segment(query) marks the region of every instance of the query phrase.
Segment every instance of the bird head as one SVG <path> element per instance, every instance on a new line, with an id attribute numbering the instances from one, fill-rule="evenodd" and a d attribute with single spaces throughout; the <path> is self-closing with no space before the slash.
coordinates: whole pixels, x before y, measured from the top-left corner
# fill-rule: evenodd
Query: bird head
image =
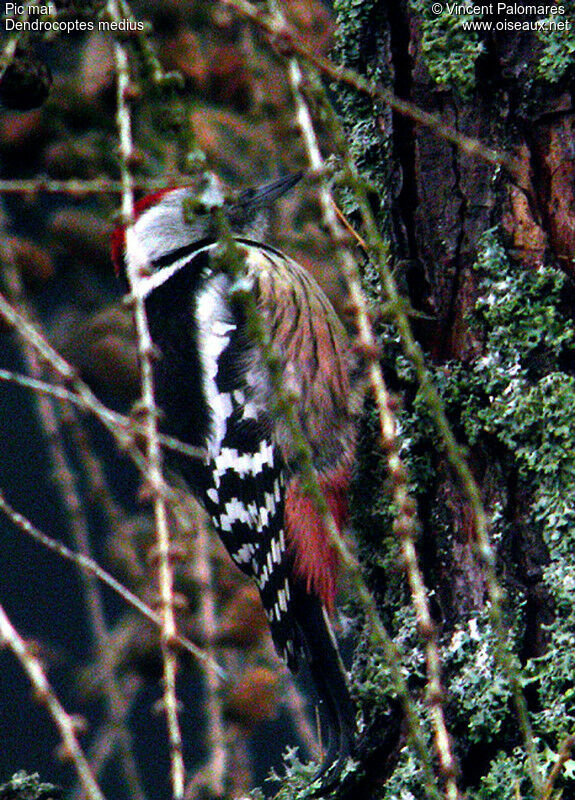
<path id="1" fill-rule="evenodd" d="M 271 206 L 280 197 L 286 193 L 301 179 L 302 173 L 298 172 L 240 192 L 236 196 L 227 199 L 218 180 L 210 173 L 203 177 L 199 185 L 162 190 L 143 198 L 136 203 L 134 229 L 150 269 L 153 273 L 172 264 L 178 259 L 218 239 L 214 222 L 213 211 L 218 208 L 223 209 L 235 237 L 260 242 L 264 240 L 269 224 Z M 112 256 L 117 275 L 125 272 L 125 226 L 119 226 L 112 236 Z"/>

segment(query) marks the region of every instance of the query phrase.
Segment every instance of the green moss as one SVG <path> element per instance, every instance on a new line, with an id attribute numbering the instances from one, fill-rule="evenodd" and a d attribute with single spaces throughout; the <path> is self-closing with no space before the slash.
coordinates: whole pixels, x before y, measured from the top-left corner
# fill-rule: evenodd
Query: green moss
<path id="1" fill-rule="evenodd" d="M 521 674 L 533 708 L 531 718 L 542 765 L 547 775 L 565 735 L 575 729 L 575 708 L 572 676 L 575 671 L 575 616 L 572 599 L 575 589 L 575 380 L 571 366 L 575 360 L 575 331 L 566 307 L 567 280 L 561 271 L 550 266 L 531 268 L 510 260 L 494 229 L 480 238 L 476 267 L 480 295 L 469 321 L 484 349 L 475 363 L 452 362 L 431 369 L 458 440 L 472 451 L 489 453 L 503 485 L 510 470 L 521 484 L 527 505 L 518 512 L 545 542 L 551 560 L 543 575 L 554 604 L 555 619 L 548 629 L 548 652 L 522 666 Z M 509 687 L 493 657 L 493 642 L 486 610 L 459 624 L 442 643 L 448 724 L 455 738 L 461 763 L 473 762 L 472 777 L 463 773 L 468 800 L 530 800 L 532 794 Z M 401 650 L 402 663 L 422 719 L 426 719 L 424 664 L 391 525 L 393 513 L 377 443 L 378 417 L 372 409 L 361 442 L 361 472 L 355 494 L 355 526 L 361 554 L 385 622 Z M 449 522 L 435 517 L 428 500 L 435 497 L 439 478 L 436 428 L 419 393 L 411 366 L 402 355 L 395 332 L 385 325 L 379 328 L 384 370 L 391 388 L 403 395 L 405 408 L 401 413 L 402 451 L 422 513 L 433 517 L 425 522 L 440 541 L 450 546 Z M 483 48 L 478 35 L 462 29 L 463 17 L 432 16 L 425 0 L 409 0 L 422 21 L 422 47 L 432 79 L 462 96 L 472 93 L 475 85 L 475 64 Z M 388 145 L 373 121 L 373 108 L 366 100 L 338 87 L 336 98 L 362 170 L 382 195 L 382 208 L 389 208 L 394 176 Z M 337 59 L 366 72 L 368 63 L 378 64 L 376 78 L 389 86 L 390 78 L 384 58 L 369 59 L 364 51 L 366 31 L 374 28 L 375 3 L 337 0 L 340 29 Z M 393 687 L 381 656 L 367 645 L 360 648 L 353 675 L 361 707 L 383 716 L 393 698 Z M 403 748 L 381 794 L 381 799 L 422 797 L 422 775 L 410 747 Z M 543 35 L 539 78 L 553 80 L 571 66 L 572 50 L 566 38 Z M 518 644 L 525 637 L 526 611 L 524 588 L 508 579 L 507 622 Z M 504 548 L 517 531 L 501 498 L 489 503 L 492 542 Z M 566 796 L 574 791 L 573 771 L 569 765 L 556 785 Z M 378 276 L 367 267 L 368 287 L 377 296 Z M 429 584 L 433 584 L 433 565 L 424 564 Z M 345 211 L 354 214 L 352 199 Z"/>
<path id="2" fill-rule="evenodd" d="M 494 643 L 491 627 L 485 614 L 479 614 L 454 632 L 444 648 L 445 679 L 449 688 L 449 706 L 453 729 L 463 733 L 468 746 L 479 743 L 486 746 L 500 741 L 503 733 L 507 734 L 512 723 L 512 713 L 510 708 L 511 690 L 504 677 L 499 672 L 493 655 Z"/>
<path id="3" fill-rule="evenodd" d="M 488 232 L 483 238 L 477 266 L 484 276 L 482 284 L 483 294 L 477 306 L 479 317 L 487 332 L 485 355 L 474 366 L 471 378 L 476 399 L 476 415 L 467 422 L 467 428 L 475 437 L 485 433 L 492 434 L 511 451 L 520 474 L 533 487 L 534 501 L 531 512 L 534 521 L 540 525 L 553 558 L 571 557 L 575 541 L 575 453 L 572 445 L 575 440 L 575 378 L 561 367 L 574 356 L 575 334 L 572 322 L 562 311 L 562 293 L 567 282 L 564 274 L 551 266 L 530 270 L 509 263 L 493 232 Z"/>
<path id="4" fill-rule="evenodd" d="M 520 748 L 516 748 L 510 756 L 503 752 L 498 753 L 491 763 L 488 774 L 481 778 L 480 787 L 476 790 L 467 794 L 468 800 L 514 800 L 520 799 L 525 800 L 533 796 L 525 776 L 524 756 Z"/>
<path id="5" fill-rule="evenodd" d="M 350 66 L 359 67 L 368 60 L 362 44 L 367 30 L 374 30 L 369 24 L 375 11 L 377 13 L 378 5 L 377 0 L 334 0 L 333 8 L 337 23 L 336 36 L 336 53 L 345 54 L 345 62 Z"/>
<path id="6" fill-rule="evenodd" d="M 422 792 L 423 776 L 417 760 L 414 756 L 412 751 L 408 746 L 404 746 L 399 754 L 397 766 L 393 773 L 386 782 L 384 790 L 381 796 L 382 800 L 420 800 L 424 796 Z M 432 747 L 431 740 L 428 747 Z"/>
<path id="7" fill-rule="evenodd" d="M 452 89 L 462 97 L 468 97 L 475 86 L 475 67 L 477 59 L 484 50 L 482 31 L 469 29 L 469 25 L 475 21 L 481 21 L 481 15 L 448 13 L 446 5 L 440 14 L 434 14 L 430 3 L 425 0 L 410 0 L 411 7 L 421 20 L 421 47 L 430 76 L 439 87 Z M 564 15 L 550 15 L 545 19 L 539 17 L 527 20 L 532 23 L 537 19 L 550 24 L 548 28 L 537 30 L 534 34 L 541 44 L 541 52 L 534 56 L 535 76 L 547 82 L 556 82 L 563 78 L 568 71 L 572 71 L 575 61 L 575 1 L 567 0 L 561 3 L 564 9 Z M 570 29 L 558 29 L 551 26 L 558 24 L 570 24 Z"/>
<path id="8" fill-rule="evenodd" d="M 476 268 L 480 274 L 480 293 L 474 316 L 468 323 L 475 326 L 485 342 L 483 354 L 472 366 L 453 362 L 434 370 L 434 379 L 458 434 L 472 446 L 493 436 L 508 451 L 520 476 L 533 487 L 534 501 L 531 510 L 532 518 L 542 529 L 552 556 L 563 557 L 573 551 L 575 514 L 575 456 L 572 444 L 575 439 L 575 377 L 561 366 L 575 356 L 575 333 L 572 322 L 563 310 L 562 295 L 566 286 L 565 274 L 552 267 L 527 268 L 510 262 L 494 231 L 489 231 L 482 237 Z M 432 444 L 433 429 L 423 404 L 417 396 L 413 408 L 406 418 L 411 436 L 408 440 L 410 456 Z M 418 479 L 431 477 L 419 474 Z"/>
<path id="9" fill-rule="evenodd" d="M 527 268 L 510 262 L 493 229 L 482 236 L 476 267 L 481 276 L 481 295 L 471 324 L 480 325 L 486 340 L 484 354 L 472 367 L 454 366 L 444 374 L 442 389 L 448 407 L 456 414 L 469 442 L 476 443 L 494 437 L 507 452 L 532 501 L 525 515 L 543 536 L 550 555 L 550 564 L 545 571 L 545 581 L 555 604 L 555 620 L 550 626 L 547 654 L 526 664 L 524 682 L 537 694 L 539 711 L 532 717 L 544 759 L 552 765 L 560 740 L 575 728 L 575 694 L 571 680 L 575 669 L 575 616 L 572 599 L 575 588 L 575 424 L 575 378 L 562 365 L 572 363 L 575 339 L 572 321 L 563 310 L 566 275 L 552 267 Z M 471 738 L 479 733 L 483 742 L 488 740 L 489 731 L 500 730 L 491 711 L 495 682 L 493 687 L 477 687 L 478 674 L 471 670 L 467 677 L 462 673 L 450 683 L 450 691 L 460 685 L 459 708 L 465 709 L 474 693 L 481 697 L 481 714 L 487 713 L 485 728 L 472 708 L 467 708 Z M 474 797 L 485 799 L 513 796 L 508 787 L 512 776 L 518 776 L 522 755 L 516 751 L 507 755 L 499 754 Z M 564 778 L 573 791 L 573 776 Z M 520 796 L 528 796 L 523 785 Z"/>
<path id="10" fill-rule="evenodd" d="M 483 46 L 477 31 L 464 29 L 466 25 L 477 18 L 473 15 L 459 15 L 447 12 L 446 8 L 439 14 L 434 14 L 430 3 L 425 0 L 410 0 L 410 6 L 420 17 L 422 22 L 421 35 L 421 47 L 430 76 L 438 86 L 452 89 L 463 97 L 468 96 L 475 86 L 475 63 L 478 57 L 483 51 Z"/>
<path id="11" fill-rule="evenodd" d="M 384 125 L 388 133 L 384 134 L 378 122 L 378 115 L 385 119 L 390 113 L 388 109 L 382 108 L 375 115 L 372 100 L 340 84 L 332 84 L 332 95 L 340 117 L 348 133 L 350 152 L 367 184 L 372 187 L 372 197 L 381 210 L 379 217 L 383 229 L 387 228 L 386 213 L 382 210 L 390 208 L 394 185 L 397 179 L 392 158 L 391 125 Z M 334 9 L 337 24 L 333 57 L 335 61 L 353 68 L 375 82 L 390 87 L 392 78 L 385 55 L 389 47 L 389 37 L 384 5 L 376 0 L 335 0 Z M 357 208 L 357 202 L 352 192 L 342 191 L 338 198 L 345 213 L 353 219 Z"/>
<path id="12" fill-rule="evenodd" d="M 543 575 L 554 604 L 555 619 L 548 628 L 549 645 L 545 655 L 527 662 L 520 674 L 530 697 L 537 697 L 532 719 L 542 764 L 548 773 L 563 738 L 575 729 L 575 694 L 572 677 L 575 672 L 575 613 L 572 600 L 575 590 L 575 379 L 569 370 L 575 356 L 575 333 L 566 302 L 567 279 L 561 271 L 549 266 L 533 268 L 511 262 L 494 229 L 482 236 L 475 268 L 479 279 L 479 297 L 469 321 L 485 349 L 474 364 L 450 363 L 433 369 L 433 377 L 460 442 L 500 455 L 502 477 L 511 469 L 523 486 L 530 505 L 519 510 L 526 522 L 543 537 L 551 560 Z M 533 797 L 524 765 L 509 686 L 493 658 L 492 635 L 486 611 L 459 625 L 443 645 L 444 676 L 449 698 L 447 709 L 450 727 L 458 743 L 460 759 L 473 758 L 474 748 L 479 748 L 485 761 L 480 775 L 467 789 L 470 800 L 495 800 Z M 403 386 L 407 409 L 401 413 L 403 450 L 418 498 L 434 497 L 438 478 L 435 428 L 418 392 L 411 367 L 399 352 L 395 339 L 385 330 L 386 370 Z M 382 593 L 382 604 L 393 632 L 406 654 L 404 667 L 417 694 L 425 682 L 407 598 L 398 584 Z M 417 767 L 407 751 L 402 754 L 383 797 L 417 796 Z M 525 603 L 521 587 L 509 583 L 508 625 L 519 644 L 525 635 Z M 492 541 L 503 544 L 514 536 L 515 526 L 500 503 L 491 504 Z M 384 670 L 372 669 L 370 703 L 380 690 L 388 691 Z M 378 503 L 379 533 L 385 532 L 391 513 L 389 501 Z M 557 786 L 573 792 L 573 771 L 568 766 Z M 383 533 L 378 552 L 389 559 L 393 548 Z M 433 532 L 443 541 L 449 541 L 449 531 L 440 531 L 436 519 Z"/>
<path id="13" fill-rule="evenodd" d="M 570 30 L 542 30 L 537 32 L 538 38 L 542 44 L 543 48 L 537 67 L 537 75 L 545 81 L 556 82 L 562 79 L 567 72 L 572 72 L 575 65 L 575 0 L 562 0 L 561 4 L 566 12 L 562 15 L 553 15 L 548 18 L 552 22 L 564 22 L 570 24 Z"/>

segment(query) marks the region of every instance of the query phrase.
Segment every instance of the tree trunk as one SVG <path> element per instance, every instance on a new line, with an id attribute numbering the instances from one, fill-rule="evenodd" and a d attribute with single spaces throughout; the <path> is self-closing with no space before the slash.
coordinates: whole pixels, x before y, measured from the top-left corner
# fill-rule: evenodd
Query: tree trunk
<path id="1" fill-rule="evenodd" d="M 539 656 L 549 669 L 541 682 L 533 681 L 525 692 L 535 729 L 553 752 L 559 747 L 563 726 L 540 724 L 539 714 L 564 702 L 549 662 L 564 663 L 557 637 L 572 630 L 573 616 L 562 608 L 561 583 L 573 567 L 567 544 L 574 537 L 565 502 L 557 504 L 557 492 L 572 498 L 573 482 L 566 468 L 573 426 L 561 433 L 573 401 L 572 290 L 575 225 L 572 86 L 573 63 L 564 57 L 568 34 L 496 31 L 496 24 L 533 21 L 529 16 L 476 16 L 493 24 L 492 32 L 461 32 L 462 16 L 432 13 L 425 3 L 363 4 L 350 29 L 348 3 L 340 4 L 340 46 L 347 63 L 377 78 L 397 95 L 438 116 L 445 125 L 517 159 L 513 174 L 468 153 L 410 118 L 383 111 L 372 123 L 380 138 L 380 149 L 366 152 L 367 169 L 377 186 L 390 174 L 383 222 L 392 232 L 395 271 L 414 308 L 413 327 L 480 490 L 497 554 L 497 574 L 509 600 L 505 607 L 510 643 L 528 675 Z M 457 642 L 477 638 L 478 646 L 487 645 L 485 571 L 476 555 L 477 543 L 472 507 L 447 459 L 412 377 L 406 378 L 393 336 L 385 327 L 381 340 L 388 381 L 403 399 L 402 430 L 421 522 L 419 556 L 444 650 L 444 676 L 447 716 L 459 765 L 459 784 L 472 797 L 513 797 L 513 779 L 524 797 L 533 796 L 512 749 L 522 742 L 508 704 L 509 692 L 499 666 L 490 662 L 482 677 L 472 649 L 460 663 Z M 394 552 L 388 508 L 365 517 L 363 501 L 357 521 L 366 563 L 388 563 Z M 411 647 L 405 616 L 408 605 L 401 582 L 374 566 L 371 581 L 393 633 Z M 373 797 L 400 796 L 407 785 L 418 796 L 396 756 L 384 769 L 388 787 L 374 789 L 382 774 L 372 781 Z M 376 496 L 382 479 L 367 456 L 374 448 L 370 438 L 358 491 L 360 502 Z M 506 702 L 495 702 L 488 682 L 497 683 Z M 556 694 L 542 689 L 543 681 L 555 682 Z"/>

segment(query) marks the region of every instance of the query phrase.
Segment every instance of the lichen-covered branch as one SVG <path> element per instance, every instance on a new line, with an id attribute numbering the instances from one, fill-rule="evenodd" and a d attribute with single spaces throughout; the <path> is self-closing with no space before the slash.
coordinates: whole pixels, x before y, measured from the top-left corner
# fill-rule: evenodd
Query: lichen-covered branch
<path id="1" fill-rule="evenodd" d="M 457 800 L 460 796 L 455 777 L 455 763 L 443 713 L 440 659 L 435 628 L 432 620 L 422 575 L 418 565 L 415 544 L 417 524 L 415 503 L 409 494 L 407 483 L 407 471 L 400 457 L 396 418 L 378 359 L 378 350 L 367 312 L 367 302 L 362 290 L 355 260 L 345 243 L 344 233 L 340 225 L 325 175 L 326 171 L 309 110 L 303 92 L 303 76 L 301 67 L 295 56 L 288 59 L 288 74 L 296 108 L 296 115 L 312 171 L 318 176 L 318 190 L 323 222 L 329 233 L 335 246 L 338 266 L 346 281 L 349 296 L 348 311 L 357 331 L 355 347 L 367 360 L 370 386 L 378 409 L 382 443 L 386 453 L 388 470 L 393 486 L 393 499 L 396 510 L 394 529 L 398 535 L 420 634 L 424 642 L 428 677 L 428 701 L 430 705 L 435 743 L 448 800 Z"/>

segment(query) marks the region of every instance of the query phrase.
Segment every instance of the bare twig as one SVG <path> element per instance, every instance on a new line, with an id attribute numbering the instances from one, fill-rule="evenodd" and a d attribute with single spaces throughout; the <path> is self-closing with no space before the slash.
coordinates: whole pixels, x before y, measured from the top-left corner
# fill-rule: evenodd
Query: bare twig
<path id="1" fill-rule="evenodd" d="M 354 70 L 335 63 L 305 46 L 294 29 L 283 19 L 274 14 L 267 14 L 247 0 L 220 0 L 223 4 L 231 8 L 269 34 L 272 40 L 285 55 L 295 54 L 314 66 L 324 75 L 339 83 L 343 83 L 375 100 L 388 105 L 399 113 L 428 128 L 441 137 L 451 142 L 467 154 L 481 159 L 495 166 L 502 166 L 513 176 L 519 179 L 520 171 L 518 163 L 507 153 L 495 150 L 478 140 L 465 135 L 447 125 L 434 115 L 424 111 L 412 102 L 399 98 L 386 88 L 373 84 Z"/>
<path id="2" fill-rule="evenodd" d="M 0 643 L 9 647 L 20 663 L 27 675 L 33 687 L 37 700 L 46 707 L 58 730 L 62 740 L 64 756 L 72 762 L 88 800 L 106 800 L 94 777 L 84 753 L 77 739 L 74 719 L 66 711 L 60 702 L 47 678 L 40 662 L 31 652 L 22 638 L 12 624 L 3 607 L 0 604 Z"/>
<path id="3" fill-rule="evenodd" d="M 60 557 L 74 564 L 84 571 L 92 574 L 156 627 L 161 629 L 162 621 L 161 615 L 152 609 L 137 596 L 92 559 L 80 553 L 75 552 L 62 543 L 42 532 L 25 517 L 17 511 L 8 503 L 0 490 L 0 509 L 20 531 Z M 189 653 L 195 658 L 202 662 L 209 663 L 211 668 L 216 672 L 221 680 L 227 680 L 227 674 L 205 651 L 183 636 L 176 633 L 175 638 L 175 645 Z"/>
<path id="4" fill-rule="evenodd" d="M 208 762 L 199 774 L 203 783 L 209 783 L 209 789 L 212 797 L 220 797 L 224 795 L 226 775 L 229 765 L 229 755 L 226 740 L 221 692 L 221 681 L 218 673 L 209 662 L 205 662 L 207 734 Z M 211 559 L 210 535 L 203 520 L 194 540 L 194 575 L 199 587 L 199 618 L 207 654 L 214 656 L 214 643 L 218 626 L 215 590 Z M 188 787 L 187 797 L 192 787 Z"/>
<path id="5" fill-rule="evenodd" d="M 132 40 L 138 52 L 140 67 L 144 69 L 146 76 L 155 88 L 182 88 L 183 80 L 180 72 L 165 72 L 151 43 L 149 35 L 151 28 L 150 23 L 144 23 L 143 27 L 139 27 L 132 31 Z M 117 22 L 124 19 L 132 24 L 135 20 L 129 4 L 126 0 L 115 0 L 106 4 L 106 9 L 112 21 Z"/>
<path id="6" fill-rule="evenodd" d="M 114 755 L 118 742 L 118 729 L 112 724 L 106 723 L 95 731 L 89 746 L 86 749 L 86 755 L 94 774 L 98 775 L 102 773 Z M 84 795 L 81 785 L 77 784 L 74 788 L 67 796 L 67 800 L 84 800 Z M 131 694 L 125 703 L 129 710 L 135 692 L 135 688 L 130 684 L 128 689 L 124 687 L 124 695 Z"/>
<path id="7" fill-rule="evenodd" d="M 85 503 L 97 509 L 103 516 L 106 529 L 113 534 L 120 530 L 125 520 L 125 512 L 113 495 L 106 473 L 100 458 L 97 454 L 82 418 L 73 405 L 62 401 L 59 405 L 59 415 L 62 426 L 68 438 L 74 446 L 81 462 L 84 474 L 87 482 Z"/>
<path id="8" fill-rule="evenodd" d="M 44 176 L 38 176 L 34 178 L 8 179 L 0 179 L 0 194 L 20 194 L 35 195 L 39 193 L 54 194 L 63 194 L 75 197 L 103 194 L 120 194 L 122 190 L 122 185 L 121 181 L 103 177 L 91 179 L 76 179 L 60 180 Z M 166 179 L 145 179 L 134 180 L 133 189 L 149 192 L 155 192 L 166 188 Z M 187 184 L 183 175 L 182 182 L 178 181 L 178 186 Z"/>
<path id="9" fill-rule="evenodd" d="M 163 700 L 169 739 L 173 800 L 180 800 L 184 796 L 185 774 L 176 690 L 177 659 L 173 647 L 176 637 L 176 626 L 174 604 L 173 573 L 170 561 L 170 539 L 164 492 L 161 451 L 157 424 L 158 412 L 155 401 L 153 374 L 154 348 L 148 325 L 143 295 L 137 289 L 148 264 L 134 229 L 134 203 L 132 173 L 133 147 L 130 112 L 128 103 L 131 81 L 127 51 L 123 43 L 117 39 L 113 44 L 117 79 L 117 122 L 120 145 L 122 192 L 122 211 L 126 242 L 126 273 L 130 288 L 140 366 L 141 397 L 140 402 L 146 450 L 146 478 L 152 499 L 156 533 L 159 589 L 162 621 L 161 638 L 163 670 Z M 124 15 L 119 0 L 108 0 L 106 8 L 113 20 L 121 22 Z"/>
<path id="10" fill-rule="evenodd" d="M 0 293 L 0 318 L 18 331 L 19 336 L 27 341 L 40 356 L 44 360 L 49 364 L 62 381 L 73 387 L 78 398 L 77 405 L 83 404 L 85 408 L 95 415 L 110 432 L 116 440 L 120 449 L 128 451 L 137 466 L 142 472 L 145 467 L 141 454 L 134 445 L 132 433 L 123 426 L 118 425 L 118 419 L 102 404 L 85 383 L 79 379 L 76 372 L 46 340 L 39 331 L 14 309 L 10 302 Z"/>
<path id="11" fill-rule="evenodd" d="M 122 449 L 126 444 L 126 440 L 136 438 L 142 434 L 142 426 L 135 420 L 106 407 L 97 400 L 98 405 L 94 406 L 90 397 L 85 395 L 82 390 L 78 393 L 57 385 L 8 370 L 0 368 L 0 381 L 10 382 L 29 389 L 36 392 L 48 395 L 71 404 L 84 412 L 92 413 L 111 431 L 121 431 L 123 436 L 121 441 Z M 208 452 L 203 448 L 194 447 L 170 436 L 159 434 L 160 443 L 163 449 L 177 452 L 190 458 L 204 460 Z M 137 458 L 137 464 L 143 469 L 141 459 Z M 83 386 L 81 382 L 76 382 L 76 386 Z"/>

